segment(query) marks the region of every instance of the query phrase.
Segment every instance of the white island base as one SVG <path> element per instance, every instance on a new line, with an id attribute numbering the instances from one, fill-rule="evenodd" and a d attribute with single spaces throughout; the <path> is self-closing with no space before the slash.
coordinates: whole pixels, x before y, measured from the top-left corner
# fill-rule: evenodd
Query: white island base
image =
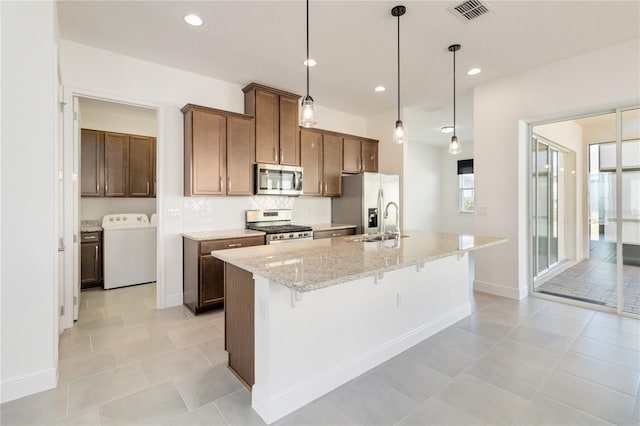
<path id="1" fill-rule="evenodd" d="M 271 423 L 316 399 L 469 315 L 468 258 L 466 252 L 387 272 L 381 276 L 364 278 L 307 292 L 298 292 L 254 273 L 255 291 L 255 382 L 252 388 L 252 407 L 267 423 Z"/>

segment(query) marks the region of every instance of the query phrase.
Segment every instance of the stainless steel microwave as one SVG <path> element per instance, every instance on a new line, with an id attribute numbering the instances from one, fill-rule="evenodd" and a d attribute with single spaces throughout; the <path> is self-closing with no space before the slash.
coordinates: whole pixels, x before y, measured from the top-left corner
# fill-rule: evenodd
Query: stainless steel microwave
<path id="1" fill-rule="evenodd" d="M 303 171 L 303 167 L 266 164 L 256 164 L 255 183 L 255 194 L 264 195 L 274 195 L 297 196 L 303 195 L 302 185 Z"/>

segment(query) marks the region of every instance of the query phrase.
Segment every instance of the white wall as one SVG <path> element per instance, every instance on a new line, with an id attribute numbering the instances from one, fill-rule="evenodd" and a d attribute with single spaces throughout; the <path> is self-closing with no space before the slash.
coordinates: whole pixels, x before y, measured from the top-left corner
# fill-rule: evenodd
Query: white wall
<path id="1" fill-rule="evenodd" d="M 461 213 L 459 210 L 459 181 L 457 171 L 457 162 L 461 160 L 473 158 L 473 145 L 468 143 L 462 143 L 462 153 L 458 155 L 452 155 L 448 153 L 448 147 L 443 147 L 439 149 L 440 177 L 441 181 L 440 188 L 440 231 L 445 232 L 472 234 L 474 233 L 474 213 Z"/>
<path id="2" fill-rule="evenodd" d="M 79 124 L 81 128 L 157 137 L 157 127 L 156 110 L 89 98 L 79 98 Z M 104 215 L 118 213 L 144 213 L 149 216 L 156 211 L 156 198 L 124 198 L 106 197 L 102 198 L 88 197 L 82 197 L 80 203 L 80 220 L 101 220 Z"/>
<path id="3" fill-rule="evenodd" d="M 480 290 L 514 298 L 525 297 L 528 293 L 528 263 L 529 253 L 527 237 L 527 159 L 526 122 L 548 120 L 583 112 L 597 111 L 615 106 L 631 105 L 640 102 L 640 38 L 548 65 L 478 86 L 474 89 L 474 161 L 476 181 L 476 208 L 487 208 L 487 214 L 475 216 L 475 233 L 509 238 L 507 243 L 476 252 L 475 259 L 475 287 Z"/>
<path id="4" fill-rule="evenodd" d="M 165 307 L 182 304 L 182 232 L 202 229 L 226 229 L 244 227 L 243 210 L 252 205 L 254 197 L 209 197 L 205 199 L 183 197 L 183 117 L 180 110 L 186 103 L 190 103 L 242 113 L 244 108 L 244 97 L 242 86 L 98 49 L 68 41 L 62 39 L 60 49 L 63 84 L 81 92 L 106 99 L 125 99 L 141 105 L 156 105 L 158 109 L 158 173 L 159 259 L 164 267 Z M 364 118 L 318 106 L 318 127 L 362 135 L 366 127 Z M 309 199 L 303 197 L 292 202 L 295 222 L 330 222 L 330 199 Z M 206 206 L 203 211 L 195 208 L 200 204 Z M 257 204 L 270 203 L 258 200 Z M 282 199 L 281 204 L 290 202 Z"/>
<path id="5" fill-rule="evenodd" d="M 406 156 L 404 160 L 404 201 L 403 205 L 404 217 L 403 229 L 409 229 L 431 231 L 440 231 L 440 211 L 441 181 L 440 148 L 410 141 L 406 147 Z"/>
<path id="6" fill-rule="evenodd" d="M 3 108 L 1 115 L 1 224 L 2 232 L 0 337 L 1 341 L 1 398 L 3 402 L 36 392 L 55 387 L 58 331 L 56 267 L 57 252 L 56 231 L 56 192 L 55 167 L 56 125 L 56 95 L 57 89 L 55 51 L 55 4 L 51 2 L 0 2 L 1 36 L 1 88 Z"/>

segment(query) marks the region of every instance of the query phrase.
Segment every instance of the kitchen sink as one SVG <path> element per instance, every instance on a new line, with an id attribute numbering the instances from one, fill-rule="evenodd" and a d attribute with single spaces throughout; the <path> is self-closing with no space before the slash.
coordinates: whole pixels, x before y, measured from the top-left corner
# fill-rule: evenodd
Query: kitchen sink
<path id="1" fill-rule="evenodd" d="M 405 238 L 410 236 L 408 235 L 401 235 L 397 236 L 392 234 L 379 234 L 375 235 L 372 235 L 360 237 L 352 239 L 351 240 L 351 241 L 358 242 L 376 242 L 395 239 L 396 238 Z"/>

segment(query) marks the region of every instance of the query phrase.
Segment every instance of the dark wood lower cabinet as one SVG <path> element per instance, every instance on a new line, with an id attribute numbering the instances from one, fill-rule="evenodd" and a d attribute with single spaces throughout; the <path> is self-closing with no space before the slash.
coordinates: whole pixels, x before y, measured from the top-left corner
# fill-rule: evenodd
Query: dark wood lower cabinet
<path id="1" fill-rule="evenodd" d="M 102 264 L 102 253 L 101 232 L 86 232 L 81 234 L 80 254 L 81 272 L 81 289 L 96 287 L 100 287 L 103 281 Z"/>
<path id="2" fill-rule="evenodd" d="M 224 307 L 224 283 L 225 277 L 224 262 L 210 255 L 211 251 L 253 246 L 266 244 L 264 236 L 248 236 L 248 237 L 225 239 L 197 241 L 183 236 L 183 304 L 196 314 L 210 310 Z"/>
<path id="3" fill-rule="evenodd" d="M 314 236 L 313 234 L 314 239 L 320 239 L 338 237 L 342 236 L 355 235 L 355 228 L 342 228 L 344 229 L 339 229 L 320 231 L 314 231 Z"/>
<path id="4" fill-rule="evenodd" d="M 255 296 L 253 275 L 254 274 L 225 262 L 225 298 L 227 302 L 225 308 L 225 349 L 229 355 L 229 368 L 250 390 L 254 382 L 254 349 L 255 345 L 254 330 L 254 302 Z"/>

